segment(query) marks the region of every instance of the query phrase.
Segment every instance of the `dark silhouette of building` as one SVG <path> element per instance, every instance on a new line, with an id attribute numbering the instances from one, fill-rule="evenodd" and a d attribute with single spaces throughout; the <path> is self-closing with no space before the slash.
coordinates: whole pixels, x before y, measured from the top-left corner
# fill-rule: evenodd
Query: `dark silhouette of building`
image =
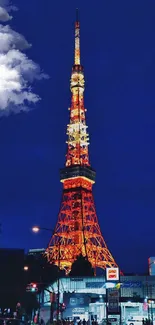
<path id="1" fill-rule="evenodd" d="M 0 300 L 0 308 L 15 308 L 16 305 L 19 301 L 21 296 L 24 289 L 24 277 L 23 273 L 24 263 L 24 249 L 15 249 L 1 248 L 0 251 L 0 293 L 1 291 Z"/>

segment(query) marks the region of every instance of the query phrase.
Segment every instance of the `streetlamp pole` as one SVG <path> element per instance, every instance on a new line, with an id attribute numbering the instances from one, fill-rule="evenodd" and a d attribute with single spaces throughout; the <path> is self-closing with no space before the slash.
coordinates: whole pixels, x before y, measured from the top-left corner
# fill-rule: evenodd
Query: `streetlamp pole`
<path id="1" fill-rule="evenodd" d="M 59 309 L 60 305 L 59 307 L 60 303 L 60 239 L 59 237 L 58 246 L 58 280 L 57 278 L 58 283 L 58 287 L 57 302 L 57 324 L 59 320 L 59 315 L 60 307 Z M 34 226 L 32 229 L 33 232 L 37 233 L 41 230 L 49 231 L 53 233 L 54 236 L 55 231 L 52 229 L 38 226 Z M 52 301 L 51 304 L 52 306 Z M 52 308 L 51 309 L 52 311 Z"/>

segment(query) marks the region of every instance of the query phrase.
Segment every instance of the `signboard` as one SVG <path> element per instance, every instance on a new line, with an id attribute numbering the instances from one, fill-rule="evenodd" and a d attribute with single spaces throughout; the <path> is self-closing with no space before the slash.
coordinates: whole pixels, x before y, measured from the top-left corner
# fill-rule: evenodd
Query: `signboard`
<path id="1" fill-rule="evenodd" d="M 87 294 L 79 293 L 64 293 L 63 300 L 65 304 L 68 308 L 85 308 L 83 307 L 89 306 L 89 301 L 90 299 L 88 295 Z"/>
<path id="2" fill-rule="evenodd" d="M 85 308 L 74 308 L 73 310 L 72 308 L 72 313 L 74 316 L 77 315 L 85 314 Z"/>
<path id="3" fill-rule="evenodd" d="M 90 298 L 88 294 L 82 293 L 64 293 L 63 296 L 63 301 L 66 306 L 66 308 L 63 312 L 63 318 L 74 317 L 82 315 L 82 316 L 80 317 L 85 318 L 84 314 L 88 311 L 89 307 Z"/>
<path id="4" fill-rule="evenodd" d="M 114 289 L 109 289 L 108 292 L 108 314 L 118 314 L 119 312 L 119 291 Z"/>
<path id="5" fill-rule="evenodd" d="M 91 289 L 96 288 L 100 288 L 104 287 L 105 283 L 106 282 L 86 282 L 86 288 L 90 288 Z"/>
<path id="6" fill-rule="evenodd" d="M 119 281 L 119 268 L 106 268 L 106 280 L 109 281 Z"/>
<path id="7" fill-rule="evenodd" d="M 126 288 L 135 288 L 142 287 L 142 282 L 138 281 L 126 281 L 121 283 L 121 287 Z"/>

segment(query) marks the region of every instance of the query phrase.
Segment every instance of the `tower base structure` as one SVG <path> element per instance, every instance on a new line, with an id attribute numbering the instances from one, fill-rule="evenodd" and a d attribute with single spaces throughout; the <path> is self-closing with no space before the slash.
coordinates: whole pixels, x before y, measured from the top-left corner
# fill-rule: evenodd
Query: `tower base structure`
<path id="1" fill-rule="evenodd" d="M 115 267 L 117 266 L 111 254 L 106 245 L 101 233 L 96 213 L 92 190 L 92 185 L 95 180 L 95 171 L 88 167 L 77 166 L 73 167 L 66 167 L 60 171 L 61 181 L 64 187 L 60 211 L 56 227 L 46 252 L 50 262 L 60 266 L 61 269 L 65 269 L 66 273 L 70 271 L 72 264 L 80 254 L 86 256 L 94 269 L 99 268 L 105 269 L 107 267 Z"/>

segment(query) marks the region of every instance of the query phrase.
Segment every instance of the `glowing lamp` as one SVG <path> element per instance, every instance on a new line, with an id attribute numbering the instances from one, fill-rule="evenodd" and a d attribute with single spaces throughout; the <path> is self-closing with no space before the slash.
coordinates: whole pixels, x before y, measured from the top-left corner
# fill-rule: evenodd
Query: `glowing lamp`
<path id="1" fill-rule="evenodd" d="M 28 271 L 29 267 L 28 269 L 28 266 L 24 266 L 24 271 Z"/>
<path id="2" fill-rule="evenodd" d="M 34 282 L 32 285 L 33 288 L 36 288 L 37 286 L 36 282 L 35 284 Z"/>
<path id="3" fill-rule="evenodd" d="M 31 292 L 35 292 L 38 291 L 37 284 L 36 283 L 32 283 L 31 286 Z"/>
<path id="4" fill-rule="evenodd" d="M 32 231 L 36 233 L 40 231 L 40 228 L 38 226 L 34 226 L 32 229 Z"/>

